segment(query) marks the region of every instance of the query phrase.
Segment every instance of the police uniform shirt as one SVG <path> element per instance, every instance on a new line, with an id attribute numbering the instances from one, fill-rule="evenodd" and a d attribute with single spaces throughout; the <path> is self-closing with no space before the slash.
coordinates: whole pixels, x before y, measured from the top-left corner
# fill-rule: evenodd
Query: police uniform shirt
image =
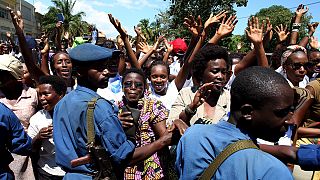
<path id="1" fill-rule="evenodd" d="M 100 97 L 97 93 L 92 90 L 82 86 L 78 85 L 76 89 L 67 94 L 64 98 L 59 101 L 54 110 L 53 123 L 54 130 L 53 132 L 53 136 L 56 147 L 56 163 L 62 167 L 67 172 L 66 176 L 70 173 L 79 173 L 73 175 L 82 176 L 84 179 L 83 174 L 93 172 L 90 168 L 90 164 L 83 165 L 73 168 L 71 166 L 70 161 L 77 158 L 82 157 L 88 154 L 86 146 L 87 140 L 86 121 L 86 114 L 88 103 L 91 100 L 95 97 Z M 94 111 L 94 119 L 96 139 L 100 141 L 102 145 L 107 151 L 117 168 L 124 169 L 126 166 L 135 148 L 135 145 L 127 139 L 117 115 L 118 109 L 110 102 L 104 99 L 99 99 L 96 104 Z"/>

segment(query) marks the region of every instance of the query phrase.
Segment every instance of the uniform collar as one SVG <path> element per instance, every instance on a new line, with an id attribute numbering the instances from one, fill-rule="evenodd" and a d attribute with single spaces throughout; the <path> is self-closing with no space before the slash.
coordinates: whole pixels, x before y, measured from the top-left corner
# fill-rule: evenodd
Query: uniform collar
<path id="1" fill-rule="evenodd" d="M 82 86 L 78 84 L 75 90 L 76 90 L 88 93 L 94 96 L 100 96 L 95 92 L 97 91 L 94 91 L 86 87 Z"/>

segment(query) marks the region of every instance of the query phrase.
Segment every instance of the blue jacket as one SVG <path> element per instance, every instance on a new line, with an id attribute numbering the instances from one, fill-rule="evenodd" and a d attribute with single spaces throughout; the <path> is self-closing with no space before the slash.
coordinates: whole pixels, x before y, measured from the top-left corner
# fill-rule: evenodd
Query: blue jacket
<path id="1" fill-rule="evenodd" d="M 59 101 L 54 110 L 53 123 L 54 130 L 53 135 L 56 151 L 56 163 L 62 167 L 66 172 L 65 179 L 73 178 L 91 179 L 93 178 L 84 174 L 92 173 L 92 164 L 87 164 L 72 168 L 70 162 L 72 160 L 84 156 L 88 153 L 86 147 L 87 141 L 86 114 L 88 102 L 95 97 L 99 97 L 98 94 L 90 89 L 78 85 L 76 89 L 67 94 L 64 98 Z M 117 115 L 118 109 L 110 102 L 104 99 L 99 99 L 96 104 L 94 112 L 95 139 L 100 142 L 110 156 L 113 161 L 113 163 L 122 174 L 130 159 L 135 149 L 135 145 L 127 139 Z"/>
<path id="2" fill-rule="evenodd" d="M 11 153 L 22 155 L 28 155 L 31 151 L 31 145 L 32 139 L 28 136 L 20 122 L 17 116 L 8 108 L 4 104 L 0 103 L 0 152 L 1 156 L 0 161 L 0 179 L 4 178 L 9 179 L 13 178 L 10 172 L 6 168 L 13 160 Z"/>

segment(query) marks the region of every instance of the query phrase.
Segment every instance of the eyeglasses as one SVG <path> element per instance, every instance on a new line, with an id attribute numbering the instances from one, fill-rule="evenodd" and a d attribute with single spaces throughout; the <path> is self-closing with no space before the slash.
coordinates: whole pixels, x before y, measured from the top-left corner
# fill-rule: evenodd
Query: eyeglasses
<path id="1" fill-rule="evenodd" d="M 126 88 L 131 88 L 132 86 L 133 84 L 135 88 L 137 88 L 142 89 L 144 85 L 143 84 L 142 82 L 138 82 L 126 81 L 126 83 L 125 81 L 123 85 L 125 89 Z"/>
<path id="2" fill-rule="evenodd" d="M 292 69 L 294 70 L 298 70 L 303 66 L 305 68 L 309 68 L 310 66 L 310 64 L 308 63 L 294 63 L 292 64 L 291 65 Z"/>

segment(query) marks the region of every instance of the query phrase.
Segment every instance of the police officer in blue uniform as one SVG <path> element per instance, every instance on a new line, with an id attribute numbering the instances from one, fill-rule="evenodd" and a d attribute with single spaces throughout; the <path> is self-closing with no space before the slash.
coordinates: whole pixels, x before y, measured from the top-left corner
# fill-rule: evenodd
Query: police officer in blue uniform
<path id="1" fill-rule="evenodd" d="M 9 165 L 13 160 L 11 152 L 16 154 L 23 155 L 27 155 L 31 153 L 31 143 L 32 139 L 28 136 L 16 115 L 8 108 L 4 104 L 0 103 L 0 157 L 1 155 L 0 162 L 0 180 L 4 179 L 9 180 L 14 179 L 14 173 L 10 170 Z"/>
<path id="2" fill-rule="evenodd" d="M 88 154 L 86 146 L 87 140 L 86 114 L 88 102 L 95 98 L 101 97 L 95 92 L 99 88 L 103 88 L 107 87 L 108 79 L 115 76 L 117 72 L 119 57 L 119 53 L 116 51 L 87 43 L 78 46 L 71 50 L 69 54 L 73 64 L 77 78 L 77 87 L 63 98 L 59 102 L 55 107 L 53 119 L 53 136 L 56 148 L 56 163 L 62 167 L 66 172 L 64 179 L 92 179 L 92 164 L 88 163 L 77 167 L 71 167 L 70 161 L 84 156 Z M 96 103 L 94 111 L 94 119 L 95 139 L 100 141 L 102 146 L 106 149 L 107 153 L 111 159 L 118 173 L 117 176 L 119 179 L 123 178 L 123 172 L 126 167 L 147 158 L 157 151 L 161 147 L 166 146 L 171 139 L 171 136 L 158 139 L 156 143 L 135 149 L 135 144 L 127 139 L 117 115 L 118 109 L 110 102 L 104 99 L 99 99 Z"/>

